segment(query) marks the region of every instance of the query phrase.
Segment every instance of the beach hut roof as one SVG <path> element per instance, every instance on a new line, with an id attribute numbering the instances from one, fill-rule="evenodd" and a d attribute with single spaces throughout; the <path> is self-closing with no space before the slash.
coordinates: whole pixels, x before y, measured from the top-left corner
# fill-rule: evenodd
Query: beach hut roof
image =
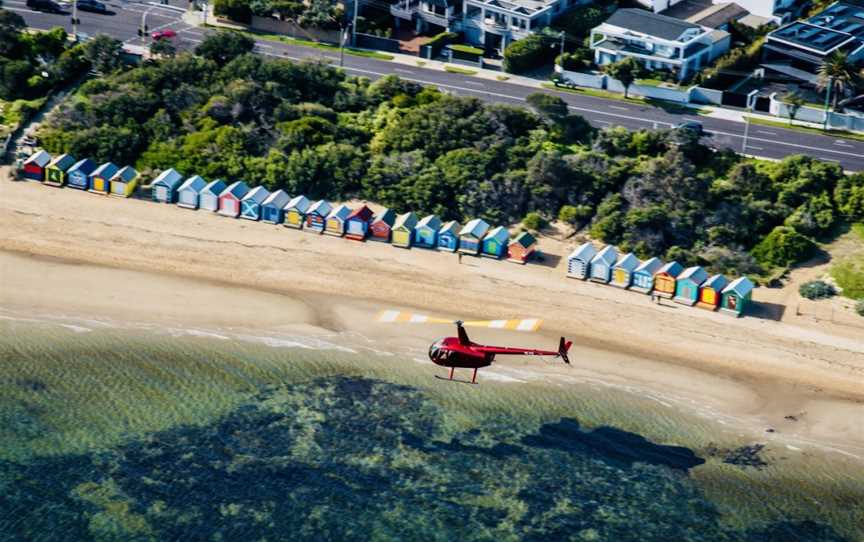
<path id="1" fill-rule="evenodd" d="M 243 201 L 253 201 L 256 203 L 260 204 L 271 194 L 265 187 L 261 186 L 257 186 L 246 193 L 242 198 Z"/>
<path id="2" fill-rule="evenodd" d="M 657 257 L 653 257 L 646 260 L 639 265 L 635 270 L 635 272 L 648 273 L 652 275 L 658 271 L 663 266 L 663 262 Z"/>
<path id="3" fill-rule="evenodd" d="M 95 170 L 90 175 L 104 177 L 109 179 L 120 169 L 116 165 L 111 162 L 106 162 L 101 165 Z"/>
<path id="4" fill-rule="evenodd" d="M 529 248 L 536 243 L 535 237 L 527 231 L 524 231 L 519 234 L 511 241 L 510 245 L 516 244 L 520 245 L 525 248 Z"/>
<path id="5" fill-rule="evenodd" d="M 439 236 L 443 234 L 457 235 L 456 232 L 460 230 L 460 224 L 455 220 L 453 221 L 449 221 L 441 226 L 439 230 Z"/>
<path id="6" fill-rule="evenodd" d="M 298 195 L 293 198 L 289 201 L 285 207 L 286 210 L 291 209 L 297 209 L 301 213 L 305 213 L 310 205 L 310 201 L 306 197 L 302 195 Z"/>
<path id="7" fill-rule="evenodd" d="M 119 169 L 111 178 L 112 181 L 129 182 L 136 178 L 138 176 L 138 172 L 132 167 L 127 165 Z"/>
<path id="8" fill-rule="evenodd" d="M 505 242 L 509 240 L 509 233 L 507 229 L 501 226 L 498 226 L 491 230 L 483 239 L 494 239 L 500 242 Z"/>
<path id="9" fill-rule="evenodd" d="M 329 215 L 330 211 L 332 207 L 328 201 L 322 199 L 316 202 L 309 207 L 308 212 L 309 214 L 316 213 L 320 215 L 325 216 Z"/>
<path id="10" fill-rule="evenodd" d="M 386 223 L 388 226 L 392 227 L 395 221 L 396 215 L 394 210 L 387 208 L 383 208 L 380 212 L 376 214 L 373 220 L 373 223 L 382 222 Z"/>
<path id="11" fill-rule="evenodd" d="M 718 291 L 722 291 L 728 283 L 728 279 L 724 276 L 720 274 L 717 274 L 710 277 L 704 282 L 702 286 L 706 288 L 710 288 Z"/>
<path id="12" fill-rule="evenodd" d="M 172 168 L 164 171 L 153 181 L 153 185 L 159 184 L 164 185 L 170 188 L 176 187 L 182 180 L 182 176 L 179 172 Z"/>
<path id="13" fill-rule="evenodd" d="M 706 271 L 702 267 L 698 266 L 693 266 L 684 270 L 677 278 L 679 280 L 684 280 L 689 279 L 696 283 L 700 284 L 706 280 L 708 276 Z"/>
<path id="14" fill-rule="evenodd" d="M 40 167 L 44 167 L 48 165 L 51 160 L 51 155 L 46 151 L 41 149 L 27 158 L 24 162 L 25 165 L 34 164 Z"/>
<path id="15" fill-rule="evenodd" d="M 666 274 L 672 277 L 677 277 L 683 270 L 683 266 L 676 261 L 672 261 L 662 266 L 655 274 Z"/>
<path id="16" fill-rule="evenodd" d="M 617 260 L 617 248 L 612 245 L 607 245 L 597 253 L 591 261 L 592 264 L 596 262 L 604 263 L 609 266 L 614 265 Z"/>
<path id="17" fill-rule="evenodd" d="M 747 277 L 739 277 L 727 285 L 722 291 L 723 295 L 729 292 L 733 292 L 742 297 L 744 297 L 750 293 L 755 287 L 752 281 Z"/>
<path id="18" fill-rule="evenodd" d="M 205 179 L 197 175 L 190 177 L 185 181 L 180 186 L 178 190 L 187 190 L 191 189 L 197 193 L 199 193 L 208 185 Z"/>
<path id="19" fill-rule="evenodd" d="M 340 219 L 344 221 L 351 214 L 352 210 L 345 204 L 341 204 L 334 208 L 328 215 L 328 219 L 333 218 Z"/>
<path id="20" fill-rule="evenodd" d="M 480 238 L 484 236 L 489 229 L 489 224 L 481 219 L 477 218 L 468 222 L 462 229 L 459 234 L 460 236 L 469 235 Z"/>
<path id="21" fill-rule="evenodd" d="M 97 166 L 95 162 L 88 158 L 85 158 L 75 163 L 67 172 L 68 173 L 81 170 L 80 171 L 88 176 Z"/>
<path id="22" fill-rule="evenodd" d="M 578 259 L 582 260 L 589 261 L 595 256 L 597 252 L 596 248 L 593 244 L 589 242 L 585 242 L 574 250 L 569 256 L 568 259 Z"/>
<path id="23" fill-rule="evenodd" d="M 349 220 L 354 219 L 366 222 L 370 221 L 372 219 L 374 212 L 365 204 L 360 207 L 351 212 L 351 213 L 348 217 Z"/>
<path id="24" fill-rule="evenodd" d="M 226 187 L 224 191 L 220 195 L 220 196 L 229 194 L 233 196 L 238 199 L 242 199 L 250 190 L 248 186 L 245 182 L 241 181 L 236 181 Z"/>
<path id="25" fill-rule="evenodd" d="M 227 186 L 224 180 L 218 179 L 211 182 L 204 187 L 201 191 L 203 193 L 207 193 L 211 194 L 220 195 L 224 191 Z"/>
<path id="26" fill-rule="evenodd" d="M 394 229 L 399 228 L 406 228 L 411 229 L 415 227 L 418 221 L 416 214 L 412 212 L 408 212 L 398 216 L 393 226 Z"/>
<path id="27" fill-rule="evenodd" d="M 441 220 L 435 214 L 424 216 L 417 224 L 417 228 L 426 228 L 438 231 L 441 226 Z"/>
<path id="28" fill-rule="evenodd" d="M 624 269 L 628 271 L 634 271 L 640 264 L 640 260 L 632 253 L 627 253 L 619 258 L 617 262 L 614 267 Z"/>
<path id="29" fill-rule="evenodd" d="M 271 193 L 264 201 L 262 205 L 270 207 L 275 207 L 282 210 L 289 201 L 291 199 L 288 193 L 281 189 L 279 189 Z"/>
<path id="30" fill-rule="evenodd" d="M 75 163 L 75 159 L 70 155 L 65 153 L 57 156 L 49 162 L 48 166 L 57 168 L 63 171 L 67 170 L 70 167 Z"/>

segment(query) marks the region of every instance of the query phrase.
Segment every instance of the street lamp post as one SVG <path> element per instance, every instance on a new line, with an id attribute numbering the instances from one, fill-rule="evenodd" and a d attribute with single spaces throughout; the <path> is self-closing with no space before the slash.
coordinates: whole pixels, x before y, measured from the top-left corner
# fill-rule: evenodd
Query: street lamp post
<path id="1" fill-rule="evenodd" d="M 147 34 L 148 28 L 146 24 L 146 19 L 151 10 L 155 8 L 155 6 L 151 6 L 151 7 L 144 11 L 142 14 L 140 33 L 143 41 L 146 45 L 147 38 Z"/>
<path id="2" fill-rule="evenodd" d="M 77 8 L 77 0 L 73 0 L 72 5 L 72 31 L 74 40 L 77 42 L 78 36 L 77 27 L 78 29 Z"/>
<path id="3" fill-rule="evenodd" d="M 824 108 L 824 112 L 823 131 L 828 129 L 827 128 L 829 116 L 829 108 L 830 100 L 833 84 L 833 76 L 829 76 L 828 80 L 828 84 L 826 90 L 826 95 Z"/>
<path id="4" fill-rule="evenodd" d="M 353 0 L 353 15 L 351 27 L 351 42 L 352 46 L 356 47 L 356 30 L 358 14 L 359 4 L 360 0 Z"/>

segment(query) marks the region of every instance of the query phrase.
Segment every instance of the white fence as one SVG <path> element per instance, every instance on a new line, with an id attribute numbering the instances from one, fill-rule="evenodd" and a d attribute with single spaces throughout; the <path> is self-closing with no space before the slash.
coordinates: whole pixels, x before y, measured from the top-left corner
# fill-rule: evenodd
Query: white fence
<path id="1" fill-rule="evenodd" d="M 854 114 L 848 114 L 828 112 L 827 125 L 831 128 L 852 131 L 864 131 L 864 117 Z M 820 124 L 826 123 L 826 113 L 824 109 L 807 106 L 802 106 L 797 112 L 795 116 L 795 120 Z M 777 94 L 771 94 L 770 101 L 770 113 L 775 116 L 786 119 L 790 118 L 789 105 L 776 98 Z"/>
<path id="2" fill-rule="evenodd" d="M 643 97 L 679 103 L 713 103 L 720 104 L 722 99 L 722 92 L 692 87 L 685 89 L 679 89 L 633 83 L 628 90 L 628 94 Z M 568 84 L 583 87 L 607 90 L 611 92 L 624 93 L 624 87 L 621 82 L 602 73 L 588 73 L 568 71 L 556 65 L 555 70 L 564 82 Z M 700 99 L 694 99 L 694 95 Z"/>

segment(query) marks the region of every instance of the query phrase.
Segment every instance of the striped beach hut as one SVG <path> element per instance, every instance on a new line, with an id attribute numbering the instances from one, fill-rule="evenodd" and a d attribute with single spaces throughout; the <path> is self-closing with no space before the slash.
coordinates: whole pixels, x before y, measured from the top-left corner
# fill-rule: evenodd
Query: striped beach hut
<path id="1" fill-rule="evenodd" d="M 459 248 L 459 231 L 461 231 L 461 225 L 456 221 L 450 221 L 442 225 L 443 226 L 438 230 L 437 239 L 437 250 L 454 252 Z"/>
<path id="2" fill-rule="evenodd" d="M 676 284 L 677 278 L 684 269 L 682 265 L 675 261 L 672 261 L 661 267 L 654 275 L 654 284 L 653 293 L 659 296 L 669 298 L 674 297 L 676 290 Z"/>
<path id="3" fill-rule="evenodd" d="M 139 174 L 133 167 L 127 165 L 119 169 L 110 179 L 110 192 L 113 197 L 122 197 L 126 198 L 131 197 L 137 187 Z"/>
<path id="4" fill-rule="evenodd" d="M 505 255 L 509 244 L 509 233 L 507 229 L 501 226 L 498 226 L 489 231 L 482 239 L 482 256 L 499 259 Z"/>
<path id="5" fill-rule="evenodd" d="M 290 194 L 280 189 L 273 192 L 267 197 L 262 204 L 262 213 L 261 220 L 273 224 L 281 224 L 284 219 L 285 207 L 291 199 Z"/>
<path id="6" fill-rule="evenodd" d="M 697 303 L 701 285 L 707 280 L 708 276 L 707 272 L 701 266 L 694 266 L 686 269 L 677 277 L 674 301 L 682 304 L 691 306 Z"/>
<path id="7" fill-rule="evenodd" d="M 172 168 L 162 172 L 151 184 L 152 196 L 154 201 L 165 203 L 174 203 L 177 198 L 177 189 L 182 182 L 183 177 L 179 172 Z"/>
<path id="8" fill-rule="evenodd" d="M 66 177 L 67 171 L 75 164 L 75 160 L 70 154 L 61 154 L 48 163 L 45 170 L 44 184 L 51 186 L 63 186 L 66 182 Z"/>
<path id="9" fill-rule="evenodd" d="M 618 260 L 618 252 L 616 247 L 609 245 L 599 251 L 592 259 L 590 263 L 590 270 L 589 277 L 591 281 L 603 283 L 607 283 L 611 282 L 612 268 Z"/>
<path id="10" fill-rule="evenodd" d="M 567 276 L 583 280 L 588 278 L 590 273 L 590 264 L 597 252 L 596 248 L 591 242 L 586 242 L 574 249 L 568 257 L 567 272 Z"/>
<path id="11" fill-rule="evenodd" d="M 51 156 L 46 150 L 39 150 L 27 158 L 22 164 L 21 175 L 25 180 L 31 181 L 42 182 L 45 177 L 45 169 L 51 161 Z"/>
<path id="12" fill-rule="evenodd" d="M 392 209 L 385 208 L 378 212 L 374 217 L 370 225 L 370 234 L 369 239 L 372 240 L 386 242 L 390 242 L 392 228 L 396 218 L 396 213 Z"/>
<path id="13" fill-rule="evenodd" d="M 435 215 L 427 215 L 417 222 L 414 232 L 414 238 L 413 242 L 414 246 L 425 248 L 435 248 L 437 245 L 437 235 L 442 223 L 440 219 Z"/>
<path id="14" fill-rule="evenodd" d="M 341 237 L 345 234 L 346 222 L 352 211 L 346 204 L 341 204 L 331 210 L 327 217 L 325 229 L 323 233 L 336 236 Z"/>
<path id="15" fill-rule="evenodd" d="M 745 277 L 741 277 L 734 280 L 725 287 L 722 292 L 722 298 L 720 308 L 721 312 L 740 316 L 750 304 L 752 300 L 752 292 L 755 286 L 749 278 Z"/>
<path id="16" fill-rule="evenodd" d="M 489 230 L 489 224 L 478 218 L 470 221 L 465 225 L 459 233 L 459 246 L 458 250 L 463 253 L 475 255 L 479 254 L 482 248 L 482 241 Z"/>
<path id="17" fill-rule="evenodd" d="M 89 187 L 90 174 L 96 169 L 97 165 L 94 161 L 85 158 L 85 159 L 80 160 L 68 169 L 66 173 L 67 186 L 78 189 L 87 190 Z"/>
<path id="18" fill-rule="evenodd" d="M 348 216 L 346 223 L 346 232 L 345 237 L 354 240 L 363 241 L 369 233 L 369 229 L 373 219 L 374 213 L 367 205 L 363 205 L 355 210 Z"/>
<path id="19" fill-rule="evenodd" d="M 110 191 L 110 179 L 118 172 L 120 168 L 112 162 L 105 162 L 90 174 L 90 186 L 89 191 L 94 193 L 103 194 L 108 194 Z"/>
<path id="20" fill-rule="evenodd" d="M 227 184 L 222 179 L 217 179 L 207 184 L 199 193 L 198 200 L 199 209 L 215 212 L 219 210 L 219 197 L 223 191 L 227 188 Z"/>
<path id="21" fill-rule="evenodd" d="M 653 257 L 640 264 L 633 273 L 632 283 L 630 289 L 631 291 L 635 291 L 650 294 L 654 286 L 654 276 L 663 266 L 662 262 L 658 257 Z"/>
<path id="22" fill-rule="evenodd" d="M 409 212 L 398 216 L 395 221 L 391 233 L 391 242 L 393 246 L 405 248 L 410 248 L 412 244 L 412 240 L 414 235 L 414 230 L 418 222 L 417 214 Z"/>
<path id="23" fill-rule="evenodd" d="M 697 304 L 698 307 L 713 311 L 719 308 L 722 298 L 722 291 L 729 283 L 725 276 L 717 274 L 708 278 L 702 285 L 699 291 L 699 296 Z"/>
<path id="24" fill-rule="evenodd" d="M 303 226 L 305 221 L 305 217 L 311 203 L 304 195 L 298 195 L 289 201 L 284 208 L 284 226 L 297 229 L 301 229 Z"/>
<path id="25" fill-rule="evenodd" d="M 252 220 L 260 220 L 262 204 L 270 194 L 269 190 L 262 186 L 257 186 L 249 191 L 240 201 L 240 218 Z"/>
<path id="26" fill-rule="evenodd" d="M 177 206 L 190 209 L 197 209 L 200 204 L 201 192 L 209 185 L 202 176 L 195 175 L 187 179 L 178 187 Z"/>
<path id="27" fill-rule="evenodd" d="M 532 256 L 536 249 L 537 243 L 536 238 L 527 231 L 523 231 L 516 236 L 508 245 L 508 261 L 523 264 Z"/>
<path id="28" fill-rule="evenodd" d="M 311 205 L 305 215 L 305 229 L 313 233 L 321 233 L 325 230 L 326 220 L 332 209 L 331 204 L 325 200 L 322 199 Z"/>
<path id="29" fill-rule="evenodd" d="M 612 275 L 610 284 L 614 286 L 626 289 L 630 287 L 632 283 L 634 273 L 641 263 L 639 259 L 632 253 L 627 253 L 619 258 L 612 269 Z"/>
<path id="30" fill-rule="evenodd" d="M 241 208 L 241 199 L 246 196 L 250 190 L 247 184 L 242 181 L 236 181 L 225 188 L 219 196 L 219 205 L 218 212 L 220 215 L 235 218 L 239 216 Z"/>

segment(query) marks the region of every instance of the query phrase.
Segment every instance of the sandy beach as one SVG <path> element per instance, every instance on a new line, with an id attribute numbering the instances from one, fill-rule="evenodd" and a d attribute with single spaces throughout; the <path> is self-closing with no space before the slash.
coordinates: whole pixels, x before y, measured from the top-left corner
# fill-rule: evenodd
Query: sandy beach
<path id="1" fill-rule="evenodd" d="M 395 344 L 418 349 L 453 330 L 446 326 L 387 326 L 371 321 L 378 310 L 394 307 L 447 316 L 475 318 L 543 317 L 543 332 L 531 335 L 485 330 L 472 333 L 476 341 L 514 342 L 547 347 L 562 334 L 574 340 L 573 367 L 516 358 L 500 360 L 488 373 L 512 371 L 558 382 L 576 379 L 643 388 L 709 406 L 714 411 L 747 421 L 754 431 L 776 430 L 765 438 L 782 438 L 801 443 L 820 443 L 864 458 L 864 341 L 861 328 L 796 320 L 787 313 L 780 321 L 751 317 L 741 319 L 672 304 L 654 306 L 648 296 L 564 278 L 568 244 L 542 240 L 546 262 L 524 266 L 484 259 L 464 258 L 459 266 L 454 255 L 416 249 L 407 251 L 383 244 L 355 242 L 138 200 L 125 201 L 67 189 L 56 189 L 4 179 L 0 183 L 0 307 L 21 313 L 73 315 L 192 326 L 306 330 L 310 333 L 351 330 Z"/>

